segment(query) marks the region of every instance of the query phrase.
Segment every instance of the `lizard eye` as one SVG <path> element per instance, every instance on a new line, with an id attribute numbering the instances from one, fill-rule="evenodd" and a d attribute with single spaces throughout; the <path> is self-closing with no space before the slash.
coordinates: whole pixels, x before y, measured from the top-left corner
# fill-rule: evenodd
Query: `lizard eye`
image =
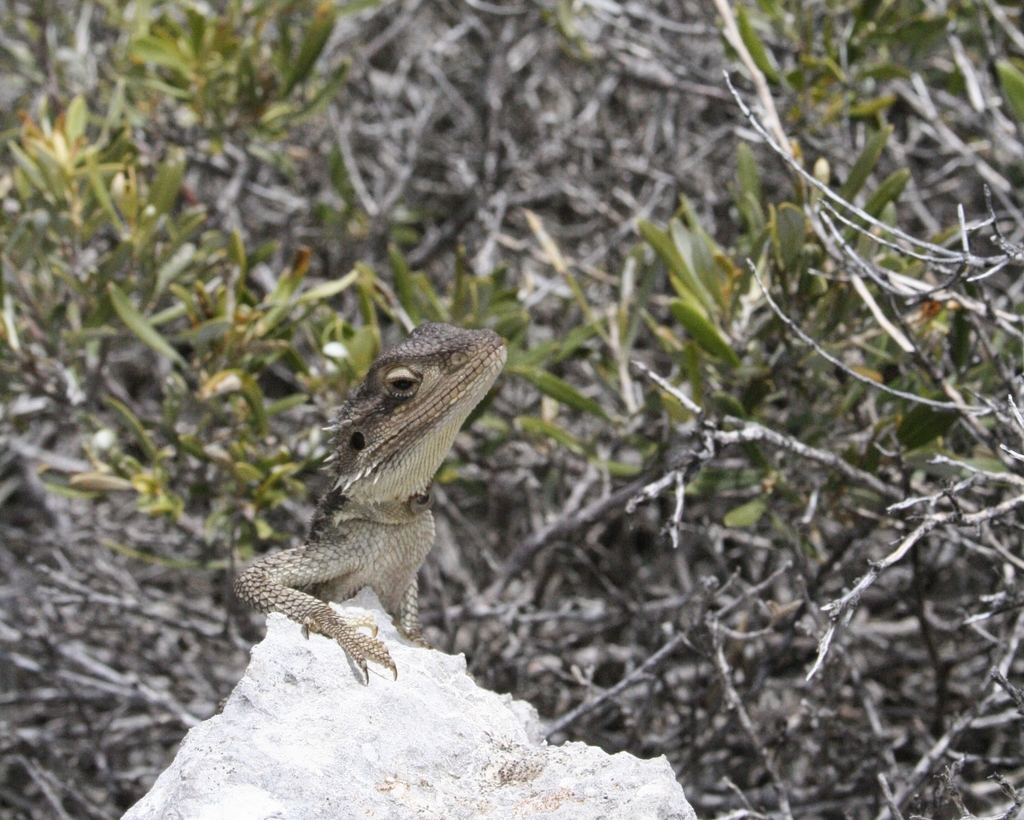
<path id="1" fill-rule="evenodd" d="M 407 368 L 403 367 L 398 367 L 389 372 L 385 378 L 385 382 L 391 393 L 397 397 L 404 398 L 408 398 L 414 395 L 419 387 L 420 381 L 419 376 Z"/>

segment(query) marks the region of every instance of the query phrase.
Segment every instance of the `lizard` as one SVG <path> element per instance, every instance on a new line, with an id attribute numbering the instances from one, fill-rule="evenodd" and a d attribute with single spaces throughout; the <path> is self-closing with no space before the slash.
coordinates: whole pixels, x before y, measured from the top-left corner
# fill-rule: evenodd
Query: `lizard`
<path id="1" fill-rule="evenodd" d="M 328 466 L 334 479 L 332 488 L 317 502 L 303 545 L 260 558 L 235 579 L 235 595 L 262 613 L 279 612 L 302 625 L 305 637 L 314 632 L 336 640 L 369 680 L 367 660 L 388 668 L 397 680 L 397 669 L 371 618 L 340 617 L 326 602 L 345 600 L 366 586 L 373 589 L 403 635 L 417 645 L 427 646 L 419 623 L 417 573 L 433 543 L 435 532 L 431 504 L 431 482 L 466 418 L 492 387 L 506 360 L 507 350 L 501 337 L 490 329 L 470 330 L 439 323 L 425 323 L 415 328 L 403 341 L 379 354 L 361 384 L 341 408 L 333 425 L 325 429 L 333 433 Z"/>

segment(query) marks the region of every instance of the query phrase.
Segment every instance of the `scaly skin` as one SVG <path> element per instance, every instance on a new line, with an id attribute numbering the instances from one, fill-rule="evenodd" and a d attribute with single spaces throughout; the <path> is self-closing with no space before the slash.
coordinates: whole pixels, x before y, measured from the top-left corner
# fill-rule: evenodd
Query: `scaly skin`
<path id="1" fill-rule="evenodd" d="M 372 365 L 364 381 L 341 410 L 335 424 L 331 467 L 336 479 L 332 489 L 319 502 L 304 545 L 259 559 L 237 578 L 234 587 L 237 596 L 261 612 L 281 612 L 310 631 L 334 638 L 360 667 L 368 683 L 367 660 L 389 668 L 397 679 L 397 670 L 385 645 L 377 637 L 373 619 L 343 619 L 324 602 L 346 600 L 364 587 L 372 587 L 405 636 L 425 647 L 418 618 L 417 573 L 433 543 L 434 527 L 430 504 L 430 483 L 468 415 L 490 389 L 505 363 L 506 350 L 501 338 L 490 330 L 466 330 L 443 324 L 425 324 L 416 328 L 403 342 L 381 354 Z M 357 630 L 370 627 L 372 636 Z"/>

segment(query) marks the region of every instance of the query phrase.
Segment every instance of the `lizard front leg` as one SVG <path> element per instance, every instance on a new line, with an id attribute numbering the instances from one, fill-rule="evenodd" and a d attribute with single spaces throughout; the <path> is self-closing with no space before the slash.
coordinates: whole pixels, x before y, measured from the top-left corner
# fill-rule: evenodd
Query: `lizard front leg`
<path id="1" fill-rule="evenodd" d="M 251 566 L 236 579 L 233 589 L 239 598 L 261 612 L 280 612 L 303 626 L 304 634 L 314 632 L 336 640 L 362 671 L 365 681 L 369 682 L 367 660 L 372 661 L 389 669 L 397 680 L 397 669 L 384 643 L 376 638 L 377 627 L 372 617 L 342 618 L 326 603 L 300 589 L 356 570 L 358 566 L 355 557 L 346 558 L 336 550 L 320 545 L 307 545 L 265 557 Z M 372 636 L 357 631 L 363 627 L 372 629 Z"/>

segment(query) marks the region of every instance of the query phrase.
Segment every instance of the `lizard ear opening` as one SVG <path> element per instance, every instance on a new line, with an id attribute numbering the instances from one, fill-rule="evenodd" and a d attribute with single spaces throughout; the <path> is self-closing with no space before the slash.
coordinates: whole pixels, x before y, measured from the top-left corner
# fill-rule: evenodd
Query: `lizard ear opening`
<path id="1" fill-rule="evenodd" d="M 408 500 L 408 505 L 411 511 L 417 513 L 430 509 L 432 507 L 433 499 L 432 489 L 429 485 L 425 491 L 414 494 Z"/>
<path id="2" fill-rule="evenodd" d="M 361 451 L 366 445 L 365 437 L 363 433 L 356 431 L 350 436 L 350 446 L 357 451 Z"/>

